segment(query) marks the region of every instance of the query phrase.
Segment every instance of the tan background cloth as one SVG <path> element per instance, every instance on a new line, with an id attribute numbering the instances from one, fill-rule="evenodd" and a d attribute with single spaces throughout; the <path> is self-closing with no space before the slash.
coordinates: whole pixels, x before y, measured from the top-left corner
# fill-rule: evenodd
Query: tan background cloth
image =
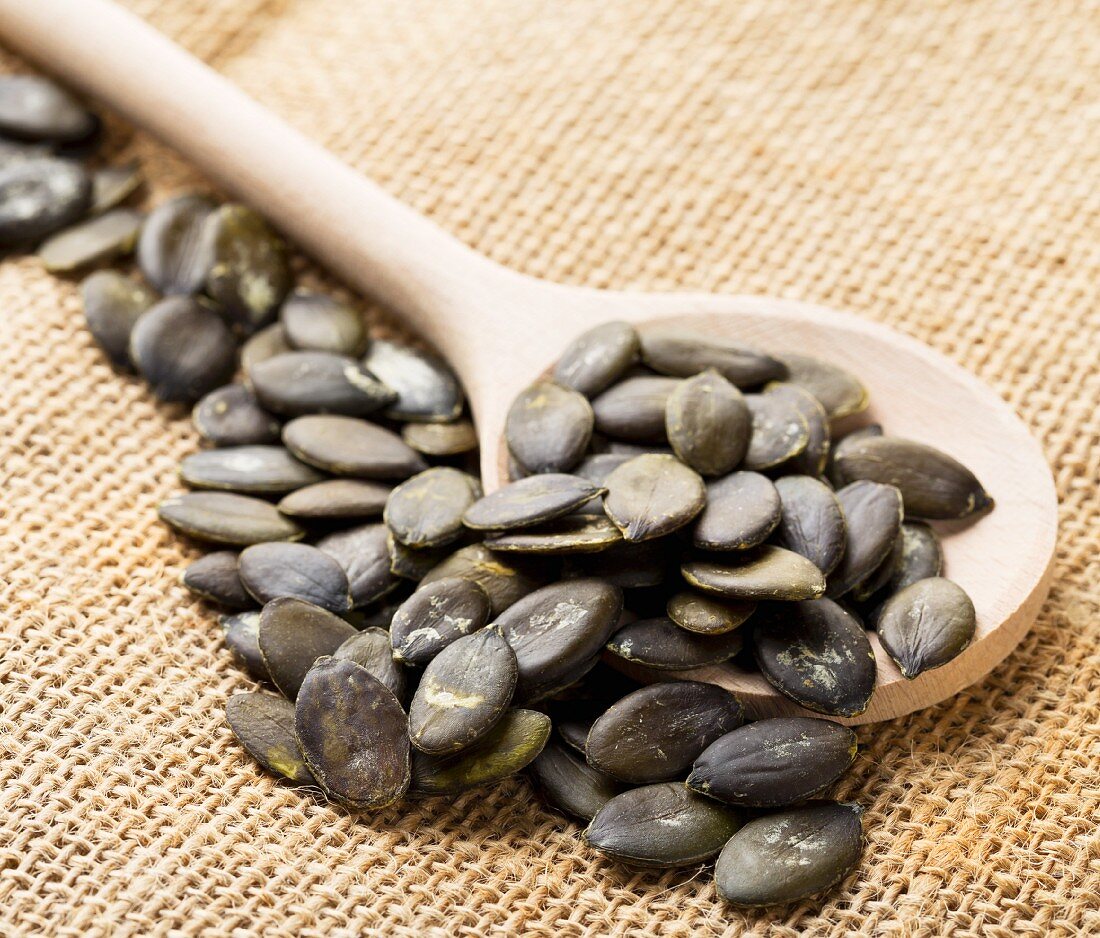
<path id="1" fill-rule="evenodd" d="M 83 329 L 74 285 L 46 276 L 31 258 L 0 263 L 0 748 L 0 933 L 6 936 L 393 935 L 906 935 L 1042 936 L 1099 933 L 1097 840 L 1100 472 L 1100 320 L 1100 7 L 1072 0 L 808 1 L 775 0 L 131 0 L 129 4 L 296 124 L 480 250 L 525 271 L 586 285 L 763 292 L 835 305 L 892 325 L 933 345 L 999 389 L 1044 442 L 1063 503 L 1055 585 L 1046 609 L 1017 652 L 987 679 L 946 704 L 860 733 L 868 748 L 840 793 L 866 803 L 867 852 L 860 870 L 829 898 L 748 916 L 720 904 L 708 873 L 637 873 L 603 862 L 577 842 L 577 828 L 537 806 L 522 779 L 456 800 L 414 803 L 359 821 L 272 782 L 236 746 L 222 719 L 225 696 L 248 685 L 222 647 L 215 618 L 175 583 L 188 555 L 154 518 L 155 502 L 177 489 L 173 464 L 197 442 L 181 411 L 155 405 L 139 383 L 113 375 Z M 155 143 L 113 123 L 111 149 L 143 159 L 157 198 L 202 179 Z"/>

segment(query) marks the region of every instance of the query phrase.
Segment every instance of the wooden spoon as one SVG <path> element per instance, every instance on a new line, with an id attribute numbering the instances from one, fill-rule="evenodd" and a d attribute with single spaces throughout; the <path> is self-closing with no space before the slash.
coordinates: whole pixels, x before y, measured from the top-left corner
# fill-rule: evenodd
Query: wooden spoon
<path id="1" fill-rule="evenodd" d="M 807 303 L 761 297 L 613 292 L 550 283 L 503 268 L 466 246 L 310 141 L 133 15 L 105 0 L 0 0 L 0 35 L 8 45 L 106 103 L 163 139 L 279 226 L 288 236 L 348 282 L 401 315 L 448 358 L 465 384 L 479 430 L 484 480 L 488 490 L 502 483 L 500 436 L 507 409 L 515 394 L 548 368 L 556 354 L 579 332 L 610 318 L 695 331 L 776 352 L 805 351 L 849 368 L 868 385 L 873 403 L 872 415 L 892 432 L 935 445 L 969 465 L 997 501 L 994 513 L 953 533 L 944 544 L 947 573 L 970 593 L 978 612 L 978 630 L 973 644 L 950 664 L 907 682 L 871 635 L 878 661 L 878 685 L 869 709 L 852 723 L 885 720 L 941 701 L 984 676 L 1020 641 L 1048 593 L 1056 532 L 1057 500 L 1043 452 L 1008 406 L 974 377 L 924 345 L 880 325 Z M 804 712 L 774 691 L 760 676 L 726 665 L 692 673 L 739 692 L 755 717 Z"/>

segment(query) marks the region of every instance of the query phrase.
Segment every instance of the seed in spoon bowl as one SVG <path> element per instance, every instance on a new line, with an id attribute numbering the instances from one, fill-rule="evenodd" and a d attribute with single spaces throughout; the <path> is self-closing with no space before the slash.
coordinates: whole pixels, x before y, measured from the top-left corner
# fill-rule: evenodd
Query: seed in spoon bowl
<path id="1" fill-rule="evenodd" d="M 869 403 L 869 395 L 864 385 L 852 374 L 836 365 L 814 357 L 798 354 L 783 354 L 782 360 L 787 369 L 787 381 L 804 389 L 814 396 L 823 406 L 830 420 L 834 421 L 864 411 Z"/>
<path id="2" fill-rule="evenodd" d="M 627 541 L 636 542 L 662 537 L 687 525 L 702 511 L 706 502 L 706 491 L 702 477 L 674 457 L 657 454 L 648 454 L 634 458 L 613 471 L 607 478 L 604 505 L 606 513 L 620 530 Z"/>
<path id="3" fill-rule="evenodd" d="M 715 370 L 711 369 L 680 383 L 669 396 L 666 405 L 666 431 L 670 444 L 680 460 L 704 476 L 722 476 L 733 470 L 742 460 L 748 451 L 752 429 L 752 416 L 742 394 Z"/>
<path id="4" fill-rule="evenodd" d="M 478 443 L 475 428 L 470 420 L 461 419 L 448 423 L 408 423 L 402 429 L 402 438 L 406 444 L 416 451 L 425 455 L 436 457 L 448 457 L 469 453 L 477 448 Z"/>
<path id="5" fill-rule="evenodd" d="M 690 632 L 703 635 L 715 635 L 727 633 L 737 628 L 747 620 L 755 610 L 755 603 L 747 601 L 723 600 L 689 590 L 683 590 L 673 595 L 667 602 L 667 616 L 678 625 Z"/>
<path id="6" fill-rule="evenodd" d="M 787 469 L 817 478 L 825 471 L 831 447 L 831 438 L 827 413 L 821 403 L 806 390 L 796 385 L 784 382 L 770 384 L 765 390 L 764 396 L 777 399 L 797 412 L 807 424 L 808 438 L 806 448 L 788 461 Z"/>
<path id="7" fill-rule="evenodd" d="M 718 664 L 733 658 L 741 649 L 743 640 L 740 632 L 734 631 L 708 635 L 690 632 L 668 618 L 659 617 L 631 622 L 619 629 L 608 642 L 607 649 L 611 654 L 628 661 L 656 670 L 686 670 Z"/>
<path id="8" fill-rule="evenodd" d="M 903 516 L 903 501 L 900 491 L 891 485 L 862 480 L 850 484 L 835 493 L 845 519 L 846 543 L 841 560 L 829 576 L 828 595 L 834 599 L 842 596 L 873 573 L 889 554 L 898 536 Z"/>
<path id="9" fill-rule="evenodd" d="M 509 450 L 522 465 L 532 473 L 567 472 L 580 462 L 591 438 L 594 422 L 592 407 L 582 394 L 551 382 L 542 381 L 533 385 L 517 396 L 508 413 L 505 428 L 505 437 Z"/>
<path id="10" fill-rule="evenodd" d="M 835 494 L 827 485 L 808 475 L 791 475 L 776 480 L 775 486 L 781 501 L 780 522 L 777 531 L 777 540 L 782 546 L 807 558 L 826 576 L 832 573 L 843 557 L 847 543 L 847 525 L 843 510 Z"/>
<path id="11" fill-rule="evenodd" d="M 762 544 L 776 528 L 781 518 L 781 502 L 773 482 L 759 473 L 739 471 L 708 483 L 706 490 L 706 503 L 693 528 L 693 543 L 701 549 L 717 551 L 739 551 Z"/>
<path id="12" fill-rule="evenodd" d="M 688 561 L 681 569 L 684 578 L 689 584 L 706 593 L 725 598 L 741 600 L 776 600 L 791 601 L 811 599 L 821 596 L 825 590 L 825 577 L 812 562 L 794 552 L 770 545 L 765 545 L 732 558 L 728 564 L 699 560 Z"/>
<path id="13" fill-rule="evenodd" d="M 592 403 L 595 429 L 613 439 L 643 443 L 662 443 L 667 440 L 666 413 L 669 398 L 682 382 L 666 376 L 641 375 L 627 378 L 604 391 Z"/>
<path id="14" fill-rule="evenodd" d="M 579 336 L 566 348 L 553 369 L 553 379 L 557 384 L 574 390 L 589 398 L 603 391 L 636 362 L 640 348 L 639 337 L 633 326 L 620 320 L 599 324 Z"/>
<path id="15" fill-rule="evenodd" d="M 938 576 L 915 581 L 886 600 L 878 615 L 876 625 L 883 646 L 907 679 L 911 679 L 928 670 L 942 666 L 957 656 L 968 646 L 974 635 L 976 618 L 973 602 L 962 588 L 950 580 Z"/>
<path id="16" fill-rule="evenodd" d="M 650 368 L 661 374 L 687 378 L 712 368 L 738 388 L 759 386 L 769 381 L 781 380 L 787 376 L 786 367 L 779 360 L 755 350 L 682 332 L 648 331 L 641 334 L 642 359 Z"/>
<path id="17" fill-rule="evenodd" d="M 919 580 L 940 576 L 943 568 L 943 554 L 936 532 L 928 525 L 920 521 L 903 521 L 901 529 L 902 546 L 901 557 L 891 576 L 887 587 L 891 594 L 896 593 Z"/>
<path id="18" fill-rule="evenodd" d="M 484 545 L 495 552 L 537 555 L 561 555 L 601 553 L 623 542 L 622 533 L 607 517 L 583 515 L 578 514 L 558 519 L 538 527 L 507 531 L 486 538 Z"/>
<path id="19" fill-rule="evenodd" d="M 748 450 L 742 463 L 746 470 L 761 471 L 774 468 L 803 453 L 809 444 L 810 436 L 809 426 L 801 411 L 800 406 L 783 395 L 765 394 L 745 395 L 744 400 L 752 415 L 752 429 Z"/>

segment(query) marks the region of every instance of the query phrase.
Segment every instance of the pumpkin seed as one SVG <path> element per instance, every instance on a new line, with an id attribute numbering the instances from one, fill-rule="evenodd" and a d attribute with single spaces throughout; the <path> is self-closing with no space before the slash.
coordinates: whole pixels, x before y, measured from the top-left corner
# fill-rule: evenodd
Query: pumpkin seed
<path id="1" fill-rule="evenodd" d="M 804 389 L 814 396 L 822 405 L 831 421 L 864 411 L 869 403 L 869 395 L 862 383 L 847 371 L 831 363 L 809 356 L 797 354 L 786 354 L 782 357 L 788 372 L 787 381 Z"/>
<path id="2" fill-rule="evenodd" d="M 202 557 L 187 567 L 181 578 L 183 585 L 195 595 L 231 609 L 244 610 L 256 605 L 253 598 L 245 588 L 238 573 L 238 555 L 232 551 L 217 551 Z"/>
<path id="3" fill-rule="evenodd" d="M 849 593 L 850 598 L 858 603 L 868 602 L 874 596 L 891 580 L 900 563 L 904 546 L 902 535 L 900 531 L 886 557 L 878 567 L 863 580 L 856 584 Z"/>
<path id="4" fill-rule="evenodd" d="M 813 563 L 800 555 L 782 548 L 766 545 L 740 555 L 735 563 L 727 565 L 704 561 L 692 561 L 684 564 L 680 570 L 688 583 L 704 592 L 727 598 L 747 600 L 805 600 L 821 596 L 825 589 L 825 577 Z"/>
<path id="5" fill-rule="evenodd" d="M 474 424 L 468 420 L 458 420 L 450 423 L 406 424 L 402 430 L 402 438 L 407 445 L 418 452 L 428 456 L 443 457 L 458 455 L 470 452 L 477 448 L 478 442 Z"/>
<path id="6" fill-rule="evenodd" d="M 92 175 L 92 202 L 89 210 L 91 214 L 101 214 L 119 206 L 138 190 L 144 182 L 140 165 L 136 160 L 122 166 L 108 166 L 97 169 Z"/>
<path id="7" fill-rule="evenodd" d="M 582 756 L 554 742 L 549 742 L 531 765 L 531 774 L 544 797 L 551 805 L 564 813 L 589 822 L 609 800 L 622 792 L 624 787 L 620 782 L 588 765 Z"/>
<path id="8" fill-rule="evenodd" d="M 310 414 L 336 414 L 348 416 L 361 416 L 383 409 L 395 400 L 396 394 L 351 358 L 324 352 L 295 351 L 274 356 L 253 364 L 249 372 L 250 385 L 261 403 L 271 411 L 291 417 Z"/>
<path id="9" fill-rule="evenodd" d="M 292 597 L 300 599 L 334 612 L 342 612 L 351 608 L 348 577 L 338 562 L 323 551 L 309 545 L 292 543 L 265 543 L 247 547 L 239 557 L 239 571 L 241 580 L 248 592 L 261 603 L 267 603 L 277 598 Z"/>
<path id="10" fill-rule="evenodd" d="M 409 735 L 414 748 L 432 756 L 465 750 L 487 735 L 501 718 L 512 699 L 518 673 L 515 653 L 500 634 L 491 630 L 484 629 L 458 638 L 438 653 L 428 664 L 409 708 Z"/>
<path id="11" fill-rule="evenodd" d="M 568 345 L 554 368 L 553 379 L 557 384 L 574 390 L 590 398 L 604 390 L 624 373 L 637 359 L 639 351 L 639 336 L 630 324 L 619 321 L 611 321 L 599 325 L 581 334 Z"/>
<path id="12" fill-rule="evenodd" d="M 854 761 L 858 747 L 855 733 L 847 727 L 825 720 L 800 717 L 761 720 L 736 729 L 715 741 L 696 760 L 686 786 L 697 792 L 727 803 L 759 808 L 783 807 L 803 801 L 817 794 L 839 779 Z"/>
<path id="13" fill-rule="evenodd" d="M 684 670 L 719 664 L 735 656 L 742 648 L 742 635 L 736 631 L 719 634 L 704 635 L 690 632 L 680 627 L 670 619 L 664 617 L 637 620 L 624 626 L 616 632 L 606 646 L 609 652 L 625 660 L 657 670 Z"/>
<path id="14" fill-rule="evenodd" d="M 331 655 L 348 639 L 358 633 L 354 628 L 334 613 L 299 598 L 283 597 L 268 602 L 261 612 L 257 639 L 264 665 L 272 681 L 288 700 L 293 701 L 298 695 L 304 679 L 316 660 Z"/>
<path id="15" fill-rule="evenodd" d="M 359 519 L 380 516 L 392 489 L 387 485 L 371 481 L 351 479 L 331 479 L 306 486 L 285 496 L 278 504 L 279 511 L 291 517 L 310 520 L 333 519 Z"/>
<path id="16" fill-rule="evenodd" d="M 694 546 L 709 550 L 727 551 L 751 548 L 763 543 L 780 522 L 781 502 L 774 484 L 764 476 L 754 472 L 738 472 L 711 482 L 706 487 L 706 504 L 693 529 Z"/>
<path id="17" fill-rule="evenodd" d="M 681 382 L 673 378 L 657 376 L 638 376 L 628 378 L 605 391 L 592 402 L 596 430 L 614 439 L 648 443 L 662 443 L 667 440 L 666 413 L 668 399 Z"/>
<path id="18" fill-rule="evenodd" d="M 804 452 L 809 444 L 809 425 L 797 406 L 783 395 L 746 395 L 744 399 L 752 415 L 752 428 L 749 446 L 743 462 L 744 467 L 749 470 L 760 471 L 773 468 L 782 464 Z"/>
<path id="19" fill-rule="evenodd" d="M 738 906 L 755 907 L 793 902 L 821 892 L 839 883 L 856 865 L 862 852 L 861 809 L 856 804 L 824 803 L 780 812 L 750 821 L 731 838 L 720 854 L 715 870 L 718 893 L 725 900 Z"/>
<path id="20" fill-rule="evenodd" d="M 545 580 L 530 568 L 504 556 L 495 554 L 483 545 L 473 544 L 458 550 L 426 575 L 421 582 L 422 586 L 445 578 L 460 577 L 476 582 L 488 595 L 491 603 L 493 616 L 498 616 L 521 598 L 532 592 Z"/>
<path id="21" fill-rule="evenodd" d="M 563 742 L 571 749 L 582 756 L 586 756 L 586 747 L 588 734 L 595 719 L 583 721 L 565 721 L 557 724 L 558 733 Z"/>
<path id="22" fill-rule="evenodd" d="M 248 494 L 281 495 L 320 481 L 325 477 L 311 467 L 297 460 L 282 446 L 264 445 L 246 445 L 199 451 L 184 458 L 180 465 L 180 477 L 185 484 L 193 488 L 232 491 Z"/>
<path id="23" fill-rule="evenodd" d="M 671 333 L 654 331 L 641 334 L 642 359 L 650 368 L 662 374 L 678 377 L 690 377 L 710 368 L 717 370 L 728 381 L 739 388 L 751 387 L 786 378 L 786 367 L 778 360 L 755 350 L 681 332 Z"/>
<path id="24" fill-rule="evenodd" d="M 626 695 L 596 720 L 591 729 L 586 744 L 586 753 L 589 764 L 625 782 L 643 784 L 683 777 L 697 757 L 716 739 L 740 725 L 743 719 L 743 707 L 736 696 L 718 685 L 691 681 L 676 681 L 649 685 Z"/>
<path id="25" fill-rule="evenodd" d="M 54 234 L 39 247 L 37 254 L 47 270 L 57 273 L 68 273 L 89 265 L 100 263 L 131 252 L 134 247 L 143 219 L 140 213 L 126 209 L 117 209 L 94 217 Z"/>
<path id="26" fill-rule="evenodd" d="M 418 582 L 448 556 L 450 546 L 441 548 L 427 548 L 419 549 L 410 547 L 396 540 L 391 530 L 387 539 L 387 545 L 390 557 L 390 570 L 397 577 Z"/>
<path id="27" fill-rule="evenodd" d="M 446 467 L 434 467 L 418 474 L 395 488 L 388 499 L 383 518 L 396 539 L 405 545 L 416 548 L 439 547 L 453 542 L 462 536 L 464 516 L 481 496 L 481 486 L 477 479 L 461 471 Z"/>
<path id="28" fill-rule="evenodd" d="M 89 331 L 114 365 L 128 368 L 130 364 L 129 352 L 130 336 L 136 322 L 157 300 L 156 294 L 144 286 L 115 271 L 101 271 L 92 274 L 82 282 L 81 289 L 85 318 Z"/>
<path id="29" fill-rule="evenodd" d="M 436 355 L 404 345 L 380 339 L 372 341 L 363 359 L 363 366 L 396 392 L 397 398 L 384 412 L 390 419 L 423 422 L 444 422 L 453 420 L 461 414 L 464 406 L 464 396 L 460 383 L 448 365 Z"/>
<path id="30" fill-rule="evenodd" d="M 658 586 L 664 583 L 671 567 L 672 546 L 668 538 L 639 542 L 617 542 L 593 557 L 581 556 L 568 559 L 574 565 L 566 571 L 567 575 L 596 576 L 608 583 L 626 589 L 639 589 Z"/>
<path id="31" fill-rule="evenodd" d="M 262 408 L 250 390 L 242 384 L 228 384 L 206 394 L 195 406 L 192 412 L 192 421 L 200 436 L 215 446 L 228 447 L 269 444 L 278 442 L 280 435 L 280 426 L 277 420 Z"/>
<path id="32" fill-rule="evenodd" d="M 445 648 L 462 636 L 476 632 L 488 622 L 490 611 L 489 597 L 477 582 L 459 577 L 448 577 L 424 584 L 398 608 L 393 617 L 390 629 L 390 639 L 393 657 L 404 664 L 419 666 L 426 665 Z"/>
<path id="33" fill-rule="evenodd" d="M 869 576 L 884 561 L 891 550 L 899 533 L 903 513 L 901 492 L 893 486 L 867 481 L 857 481 L 837 491 L 836 496 L 845 517 L 847 534 L 845 550 L 840 562 L 830 575 L 827 594 L 832 598 L 840 597 Z"/>
<path id="34" fill-rule="evenodd" d="M 838 471 L 836 465 L 838 457 L 848 448 L 852 448 L 857 445 L 860 440 L 884 435 L 881 424 L 873 423 L 851 431 L 837 441 L 830 451 L 826 473 L 827 478 L 835 489 L 842 488 L 845 484 Z"/>
<path id="35" fill-rule="evenodd" d="M 295 734 L 295 709 L 293 704 L 273 694 L 258 692 L 236 693 L 227 700 L 226 717 L 232 730 L 246 750 L 266 770 L 296 783 L 305 784 L 313 782 L 313 778 L 302 756 Z"/>
<path id="36" fill-rule="evenodd" d="M 730 600 L 722 601 L 688 590 L 675 593 L 667 602 L 667 616 L 680 627 L 690 632 L 703 635 L 716 635 L 728 633 L 737 628 L 747 620 L 755 610 L 756 606 L 753 602 Z"/>
<path id="37" fill-rule="evenodd" d="M 297 350 L 326 352 L 351 357 L 361 354 L 367 342 L 367 333 L 362 316 L 352 308 L 326 295 L 299 289 L 291 293 L 282 303 L 279 316 L 288 345 Z"/>
<path id="38" fill-rule="evenodd" d="M 384 628 L 368 627 L 346 639 L 333 653 L 332 657 L 341 660 L 349 660 L 364 668 L 387 687 L 399 701 L 404 699 L 406 690 L 406 675 L 404 670 L 395 662 L 391 653 L 390 636 Z"/>
<path id="39" fill-rule="evenodd" d="M 898 564 L 894 569 L 887 587 L 891 593 L 895 593 L 920 580 L 940 576 L 943 566 L 943 558 L 942 549 L 936 534 L 928 524 L 914 521 L 904 521 L 901 528 L 902 548 Z"/>
<path id="40" fill-rule="evenodd" d="M 764 393 L 766 397 L 773 397 L 794 409 L 806 421 L 808 432 L 808 441 L 805 449 L 791 459 L 785 468 L 789 471 L 802 473 L 815 477 L 821 476 L 826 471 L 831 445 L 828 417 L 824 408 L 816 398 L 807 391 L 793 384 L 779 382 L 768 386 Z"/>
<path id="41" fill-rule="evenodd" d="M 202 290 L 212 262 L 210 245 L 204 235 L 205 223 L 215 208 L 208 198 L 198 195 L 185 195 L 171 200 L 155 208 L 146 219 L 140 234 L 137 247 L 137 262 L 147 281 L 162 294 L 192 295 Z"/>
<path id="42" fill-rule="evenodd" d="M 612 472 L 607 480 L 607 493 L 604 499 L 606 513 L 620 530 L 627 541 L 643 541 L 663 536 L 687 525 L 701 512 L 706 502 L 706 490 L 702 479 L 696 472 L 670 456 L 650 454 L 636 457 Z"/>
<path id="43" fill-rule="evenodd" d="M 516 396 L 506 418 L 505 437 L 510 451 L 521 464 L 532 473 L 567 472 L 581 460 L 591 437 L 594 419 L 592 407 L 580 393 L 549 382 L 538 382 Z"/>
<path id="44" fill-rule="evenodd" d="M 736 467 L 746 455 L 752 430 L 752 417 L 742 394 L 715 370 L 711 369 L 680 383 L 669 396 L 666 405 L 666 433 L 673 450 L 680 460 L 704 476 L 724 475 Z"/>
<path id="45" fill-rule="evenodd" d="M 390 431 L 367 421 L 349 417 L 330 415 L 315 415 L 296 418 L 286 424 L 283 430 L 283 442 L 296 458 L 333 474 L 374 479 L 405 479 L 428 468 L 421 456 L 404 444 L 398 436 Z"/>
<path id="46" fill-rule="evenodd" d="M 273 505 L 257 498 L 222 492 L 191 492 L 167 499 L 158 506 L 158 516 L 175 531 L 201 541 L 242 547 L 269 541 L 299 540 L 305 532 L 293 521 L 281 515 Z"/>
<path id="47" fill-rule="evenodd" d="M 765 677 L 778 691 L 808 709 L 830 715 L 853 717 L 865 711 L 875 686 L 876 670 L 874 655 L 864 630 L 853 616 L 830 599 L 794 603 L 783 607 L 782 612 L 757 625 L 753 634 L 756 660 Z"/>
<path id="48" fill-rule="evenodd" d="M 636 866 L 666 868 L 688 866 L 705 863 L 717 854 L 743 823 L 742 814 L 735 809 L 698 796 L 680 784 L 662 783 L 633 789 L 610 799 L 596 814 L 582 836 L 589 845 L 614 859 Z"/>
<path id="49" fill-rule="evenodd" d="M 486 539 L 485 545 L 492 550 L 509 553 L 558 555 L 563 554 L 582 554 L 602 552 L 622 542 L 622 533 L 607 517 L 583 516 L 572 516 L 555 520 L 546 526 L 501 534 Z"/>
<path id="50" fill-rule="evenodd" d="M 347 576 L 353 608 L 359 608 L 377 600 L 391 591 L 399 584 L 391 572 L 388 545 L 388 528 L 383 524 L 366 524 L 326 535 L 316 542 L 316 547 L 334 559 L 344 570 Z"/>
<path id="51" fill-rule="evenodd" d="M 568 514 L 592 499 L 601 495 L 605 490 L 579 477 L 558 473 L 547 473 L 513 482 L 479 500 L 467 509 L 461 521 L 469 528 L 494 531 L 533 526 Z"/>
<path id="52" fill-rule="evenodd" d="M 241 367 L 247 379 L 254 367 L 261 362 L 294 351 L 287 341 L 285 331 L 280 323 L 273 323 L 250 336 L 241 346 Z"/>
<path id="53" fill-rule="evenodd" d="M 807 475 L 792 475 L 776 480 L 775 487 L 781 500 L 781 515 L 777 533 L 779 544 L 805 557 L 827 576 L 836 568 L 844 554 L 847 542 L 847 528 L 844 513 L 836 496 L 825 484 Z"/>
<path id="54" fill-rule="evenodd" d="M 5 75 L 0 80 L 0 133 L 24 140 L 57 143 L 66 143 L 82 140 L 94 132 L 98 119 L 64 89 L 45 78 L 29 75 Z"/>
<path id="55" fill-rule="evenodd" d="M 260 681 L 271 682 L 259 648 L 258 635 L 261 613 L 256 609 L 221 618 L 220 623 L 223 629 L 223 637 L 226 645 L 237 660 L 250 676 Z"/>
<path id="56" fill-rule="evenodd" d="M 322 789 L 335 800 L 354 810 L 371 810 L 385 807 L 400 799 L 408 789 L 411 775 L 407 720 L 398 700 L 386 686 L 365 669 L 347 659 L 326 658 L 316 663 L 305 678 L 295 708 L 296 734 L 307 764 Z"/>
<path id="57" fill-rule="evenodd" d="M 86 212 L 91 200 L 91 180 L 81 167 L 63 160 L 42 158 L 14 165 L 0 171 L 0 249 L 34 242 L 76 221 Z"/>
<path id="58" fill-rule="evenodd" d="M 882 645 L 906 678 L 911 679 L 926 671 L 942 666 L 956 657 L 971 643 L 976 627 L 976 615 L 973 603 L 964 590 L 952 581 L 941 577 L 932 577 L 910 584 L 886 600 L 877 618 L 877 629 Z"/>

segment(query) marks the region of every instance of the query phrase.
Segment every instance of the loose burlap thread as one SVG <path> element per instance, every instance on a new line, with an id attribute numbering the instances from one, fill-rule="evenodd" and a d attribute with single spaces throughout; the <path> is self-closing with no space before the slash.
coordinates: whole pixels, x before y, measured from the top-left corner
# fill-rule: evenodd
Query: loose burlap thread
<path id="1" fill-rule="evenodd" d="M 866 749 L 838 793 L 866 804 L 867 851 L 859 870 L 828 896 L 770 912 L 742 913 L 719 902 L 708 872 L 637 872 L 606 862 L 578 842 L 578 827 L 540 807 L 523 779 L 451 800 L 427 800 L 359 819 L 271 781 L 236 746 L 221 713 L 227 695 L 250 686 L 223 649 L 215 616 L 176 583 L 190 553 L 155 520 L 156 501 L 177 489 L 174 464 L 198 442 L 182 410 L 157 405 L 139 382 L 112 372 L 83 329 L 76 285 L 54 279 L 28 258 L 0 263 L 0 747 L 0 934 L 13 936 L 710 935 L 1052 936 L 1100 933 L 1097 839 L 1100 454 L 1097 286 L 1100 282 L 1100 6 L 1068 0 L 927 1 L 642 0 L 130 0 L 129 5 L 328 147 L 482 251 L 525 272 L 586 285 L 769 293 L 842 307 L 918 336 L 982 377 L 1013 404 L 1046 447 L 1062 504 L 1054 591 L 1029 636 L 1005 663 L 954 701 L 860 732 Z M 153 140 L 111 120 L 107 145 L 116 158 L 140 157 L 151 180 L 149 203 L 204 180 Z M 400 331 L 399 323 L 369 309 L 375 327 Z"/>

